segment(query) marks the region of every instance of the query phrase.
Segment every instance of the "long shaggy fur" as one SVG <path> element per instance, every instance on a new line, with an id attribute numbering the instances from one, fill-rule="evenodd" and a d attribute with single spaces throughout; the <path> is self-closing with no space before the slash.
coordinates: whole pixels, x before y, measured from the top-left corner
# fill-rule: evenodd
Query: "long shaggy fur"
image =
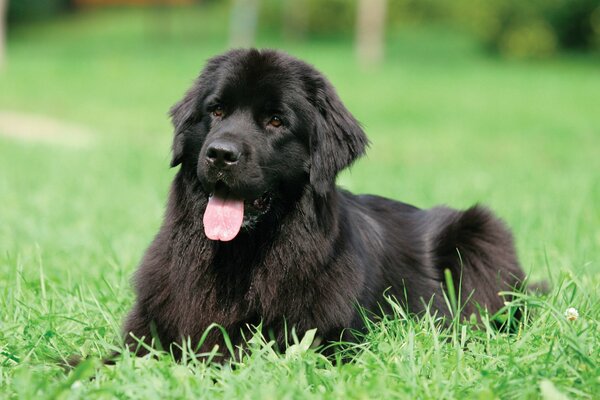
<path id="1" fill-rule="evenodd" d="M 136 302 L 125 321 L 124 338 L 132 350 L 138 347 L 136 337 L 149 343 L 153 337 L 165 348 L 189 338 L 195 345 L 210 324 L 216 323 L 225 328 L 234 344 L 241 344 L 246 327 L 261 324 L 283 347 L 285 325 L 300 334 L 314 327 L 325 340 L 338 340 L 347 328 L 360 329 L 363 325 L 357 304 L 375 314 L 385 311 L 383 293 L 394 296 L 416 315 L 423 312 L 428 302 L 439 315 L 451 314 L 444 300 L 444 269 L 449 269 L 460 292 L 466 317 L 482 307 L 493 313 L 502 307 L 504 301 L 497 293 L 520 285 L 524 278 L 515 253 L 512 237 L 505 224 L 479 205 L 462 212 L 441 206 L 426 210 L 378 196 L 352 194 L 335 186 L 335 176 L 365 152 L 368 142 L 365 133 L 340 100 L 331 84 L 314 68 L 283 53 L 267 50 L 234 50 L 211 59 L 184 98 L 170 110 L 175 131 L 171 166 L 181 166 L 172 184 L 163 224 L 143 258 L 135 277 Z M 202 217 L 217 176 L 242 198 L 253 198 L 264 192 L 270 195 L 269 211 L 256 215 L 231 242 L 209 241 L 204 232 Z M 232 172 L 213 171 L 204 163 L 207 143 L 225 137 L 245 149 L 239 164 Z M 263 124 L 272 108 L 282 115 L 285 125 L 276 131 Z M 209 335 L 198 351 L 208 351 L 215 345 L 225 346 L 217 330 Z M 225 117 L 216 120 L 209 110 L 215 98 L 224 105 Z"/>

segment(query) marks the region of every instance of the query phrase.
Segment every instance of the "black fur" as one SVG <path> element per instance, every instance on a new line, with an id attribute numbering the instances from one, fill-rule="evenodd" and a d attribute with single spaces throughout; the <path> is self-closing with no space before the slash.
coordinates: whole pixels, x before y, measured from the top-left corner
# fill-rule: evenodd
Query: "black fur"
<path id="1" fill-rule="evenodd" d="M 132 349 L 137 347 L 136 337 L 149 341 L 154 335 L 165 348 L 189 337 L 196 344 L 209 325 L 215 322 L 225 328 L 235 344 L 240 344 L 246 326 L 260 324 L 283 346 L 284 325 L 295 328 L 299 335 L 314 327 L 325 340 L 338 340 L 345 328 L 361 329 L 363 322 L 355 305 L 359 304 L 377 315 L 386 289 L 413 313 L 421 313 L 428 302 L 439 315 L 450 315 L 443 297 L 444 269 L 450 269 L 456 286 L 460 282 L 465 317 L 485 306 L 492 314 L 504 305 L 498 292 L 516 287 L 525 279 L 515 254 L 512 236 L 504 224 L 483 207 L 475 206 L 463 212 L 442 207 L 425 210 L 377 196 L 352 194 L 335 186 L 336 174 L 364 153 L 368 142 L 359 124 L 343 105 L 330 83 L 314 68 L 283 53 L 267 50 L 234 50 L 211 59 L 190 90 L 170 111 L 175 131 L 172 166 L 182 165 L 173 182 L 163 225 L 145 255 L 135 277 L 137 300 L 124 325 L 125 341 Z M 210 195 L 220 183 L 248 202 L 263 197 L 269 206 L 248 209 L 244 227 L 231 242 L 210 241 L 204 234 L 202 217 Z M 244 149 L 239 163 L 231 170 L 215 171 L 205 162 L 207 145 L 223 137 Z M 221 335 L 216 332 L 209 334 L 200 351 L 211 350 L 216 343 L 224 349 Z M 284 122 L 280 128 L 268 124 L 274 113 Z"/>

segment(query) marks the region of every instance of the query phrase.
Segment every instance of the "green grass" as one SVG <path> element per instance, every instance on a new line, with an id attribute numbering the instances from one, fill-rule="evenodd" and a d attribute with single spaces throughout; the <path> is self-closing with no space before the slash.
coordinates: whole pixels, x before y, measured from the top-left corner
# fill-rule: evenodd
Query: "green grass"
<path id="1" fill-rule="evenodd" d="M 463 208 L 478 201 L 490 205 L 514 230 L 521 262 L 533 280 L 548 279 L 554 287 L 547 299 L 521 298 L 531 316 L 515 336 L 458 324 L 441 331 L 430 317 L 418 322 L 398 316 L 371 327 L 366 342 L 356 348 L 350 363 L 335 365 L 301 344 L 278 356 L 256 338 L 251 351 L 236 368 L 193 361 L 183 366 L 160 354 L 157 360 L 125 357 L 113 367 L 99 367 L 96 360 L 119 346 L 121 320 L 134 299 L 129 278 L 160 223 L 169 183 L 175 171 L 168 168 L 171 129 L 165 112 L 183 93 L 208 57 L 224 49 L 227 16 L 222 9 L 173 10 L 171 30 L 165 38 L 155 26 L 157 16 L 151 12 L 93 12 L 17 29 L 9 37 L 8 67 L 0 74 L 0 110 L 39 114 L 82 125 L 95 134 L 90 146 L 78 148 L 0 138 L 0 397 L 13 398 L 383 398 L 562 398 L 596 398 L 600 392 L 600 112 L 600 78 L 597 61 L 580 57 L 533 63 L 512 63 L 486 57 L 469 38 L 436 29 L 411 29 L 390 35 L 387 62 L 377 71 L 362 71 L 354 65 L 350 41 L 286 42 L 263 34 L 258 45 L 281 48 L 313 63 L 330 77 L 348 107 L 364 125 L 373 143 L 367 156 L 339 178 L 340 184 L 356 192 L 376 193 L 425 207 L 441 203 Z M 67 374 L 53 361 L 75 353 L 93 357 L 76 370 Z M 570 306 L 578 308 L 581 318 L 569 323 L 562 314 Z"/>

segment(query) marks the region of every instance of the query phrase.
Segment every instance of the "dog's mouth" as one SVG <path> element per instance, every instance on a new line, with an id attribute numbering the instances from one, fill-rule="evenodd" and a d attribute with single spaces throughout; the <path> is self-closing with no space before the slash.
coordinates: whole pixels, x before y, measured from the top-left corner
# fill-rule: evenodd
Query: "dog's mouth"
<path id="1" fill-rule="evenodd" d="M 204 214 L 203 221 L 205 233 L 208 238 L 212 240 L 229 241 L 235 238 L 238 234 L 244 223 L 251 224 L 256 217 L 267 212 L 270 207 L 271 197 L 267 192 L 259 197 L 252 199 L 245 199 L 233 193 L 227 185 L 220 181 L 215 184 L 214 191 L 209 195 L 207 207 Z"/>

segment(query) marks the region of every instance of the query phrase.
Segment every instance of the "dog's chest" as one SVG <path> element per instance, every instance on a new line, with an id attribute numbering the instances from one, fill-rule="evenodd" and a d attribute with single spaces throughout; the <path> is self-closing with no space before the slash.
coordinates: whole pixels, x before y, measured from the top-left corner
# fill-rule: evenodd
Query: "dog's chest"
<path id="1" fill-rule="evenodd" d="M 260 255 L 254 254 L 250 257 L 246 254 L 234 253 L 210 254 L 212 250 L 206 248 L 204 253 L 193 252 L 196 257 L 189 257 L 189 248 L 173 260 L 173 268 L 174 272 L 171 276 L 171 301 L 173 306 L 164 308 L 180 310 L 176 313 L 167 313 L 163 316 L 171 322 L 182 335 L 199 336 L 212 324 L 216 323 L 228 330 L 261 323 L 268 325 L 285 321 L 291 325 L 295 325 L 310 315 L 316 287 L 311 281 L 317 277 L 305 274 L 306 264 L 302 262 L 302 258 L 287 258 L 272 252 Z"/>
<path id="2" fill-rule="evenodd" d="M 199 241 L 190 241 L 191 233 L 182 231 L 175 242 L 172 255 L 171 298 L 175 308 L 181 312 L 164 316 L 176 327 L 180 334 L 198 337 L 212 324 L 217 323 L 230 332 L 248 324 L 256 325 L 262 322 L 263 327 L 283 325 L 282 320 L 289 326 L 319 327 L 325 329 L 330 325 L 342 324 L 350 319 L 353 310 L 352 301 L 356 294 L 347 289 L 360 286 L 354 268 L 350 265 L 344 267 L 344 273 L 340 274 L 337 266 L 331 264 L 329 241 L 308 224 L 294 222 L 278 230 L 280 234 L 256 244 L 237 240 L 228 244 L 216 243 L 201 239 L 200 233 L 193 236 Z"/>

